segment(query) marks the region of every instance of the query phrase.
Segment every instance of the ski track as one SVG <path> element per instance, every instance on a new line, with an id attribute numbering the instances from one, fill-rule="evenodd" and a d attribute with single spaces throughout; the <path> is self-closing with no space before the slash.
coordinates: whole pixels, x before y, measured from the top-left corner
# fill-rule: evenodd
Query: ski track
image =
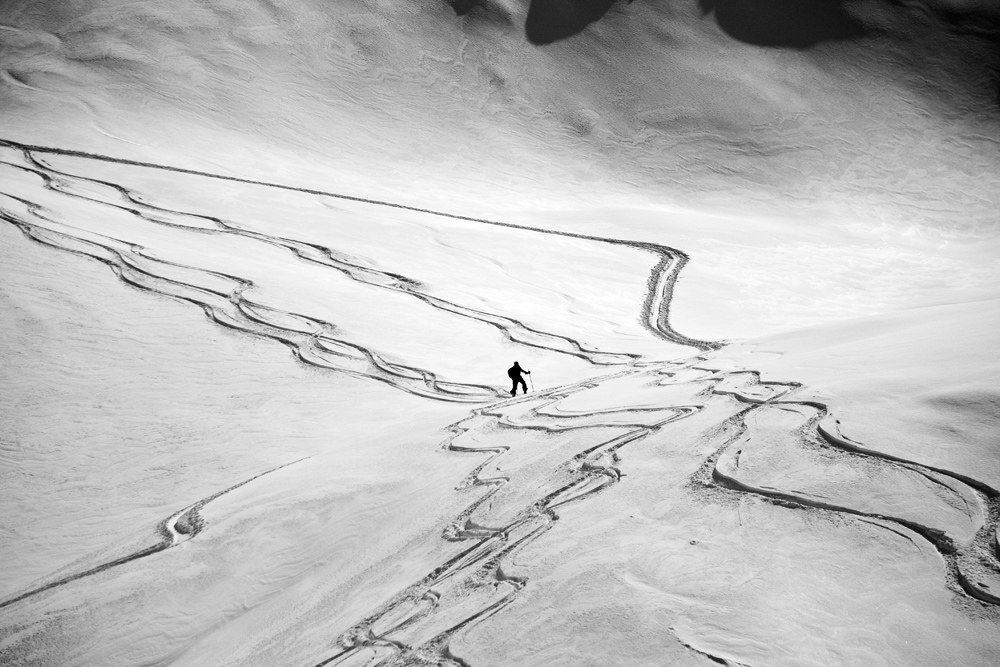
<path id="1" fill-rule="evenodd" d="M 911 541 L 922 538 L 936 549 L 944 561 L 944 578 L 953 592 L 970 602 L 1000 605 L 1000 599 L 973 581 L 985 572 L 1000 573 L 999 555 L 991 552 L 992 536 L 1000 516 L 997 490 L 958 474 L 842 444 L 843 436 L 835 435 L 820 422 L 830 415 L 825 405 L 816 402 L 787 400 L 801 386 L 795 382 L 763 382 L 756 371 L 724 371 L 706 367 L 704 356 L 685 362 L 667 362 L 627 369 L 611 375 L 474 409 L 470 416 L 450 426 L 451 435 L 442 445 L 447 451 L 488 454 L 458 488 L 483 487 L 488 490 L 451 521 L 443 532 L 443 540 L 472 542 L 471 546 L 400 592 L 335 639 L 339 649 L 313 667 L 368 665 L 435 665 L 468 667 L 468 663 L 449 652 L 450 637 L 479 623 L 511 603 L 528 581 L 505 573 L 503 563 L 553 527 L 559 507 L 587 499 L 622 481 L 618 450 L 703 409 L 703 405 L 665 406 L 661 408 L 638 408 L 634 412 L 674 411 L 660 420 L 638 426 L 614 422 L 572 423 L 581 416 L 597 416 L 630 411 L 626 408 L 582 413 L 561 413 L 550 408 L 570 394 L 598 386 L 602 382 L 631 375 L 674 376 L 679 370 L 700 371 L 701 378 L 679 380 L 679 384 L 711 383 L 710 390 L 698 392 L 706 401 L 728 396 L 743 406 L 730 420 L 732 433 L 689 481 L 688 487 L 696 492 L 708 488 L 726 494 L 751 494 L 782 506 L 843 516 L 893 532 Z M 821 440 L 832 447 L 888 465 L 899 465 L 922 475 L 932 470 L 973 488 L 987 515 L 971 545 L 958 545 L 940 530 L 899 517 L 863 512 L 791 493 L 755 488 L 719 471 L 719 459 L 731 451 L 747 429 L 745 421 L 750 414 L 768 405 L 809 407 L 817 412 L 801 430 L 801 438 Z M 516 518 L 508 524 L 493 528 L 476 525 L 469 520 L 511 480 L 505 476 L 482 476 L 482 471 L 503 459 L 510 447 L 472 447 L 455 444 L 464 434 L 495 427 L 553 432 L 608 427 L 633 427 L 625 433 L 578 451 L 557 469 L 572 474 L 569 480 L 554 488 L 543 490 L 516 510 Z M 451 592 L 490 588 L 504 591 L 473 612 L 435 632 L 432 638 L 414 646 L 393 638 L 421 621 L 433 625 L 435 613 L 442 613 Z M 709 654 L 676 637 L 682 646 L 721 664 L 742 664 L 736 658 Z M 518 422 L 510 417 L 511 411 L 518 413 Z M 423 600 L 433 600 L 433 604 L 418 605 Z"/>
<path id="2" fill-rule="evenodd" d="M 519 321 L 455 304 L 418 292 L 419 283 L 405 277 L 350 263 L 329 248 L 241 229 L 218 218 L 160 208 L 145 202 L 120 185 L 58 171 L 37 158 L 35 154 L 55 154 L 212 178 L 418 212 L 439 217 L 639 249 L 652 254 L 658 259 L 647 281 L 647 293 L 641 318 L 644 327 L 657 338 L 702 350 L 719 349 L 725 342 L 696 340 L 676 332 L 669 323 L 669 311 L 673 285 L 689 257 L 679 250 L 658 244 L 558 231 L 454 214 L 389 202 L 356 197 L 342 194 L 117 158 L 85 152 L 22 144 L 0 138 L 0 145 L 21 152 L 49 189 L 103 204 L 108 203 L 60 189 L 54 176 L 102 185 L 116 190 L 129 204 L 152 211 L 199 219 L 213 223 L 217 229 L 203 231 L 238 234 L 287 248 L 301 258 L 336 268 L 356 280 L 406 293 L 421 299 L 433 306 L 463 316 L 486 322 L 501 329 L 508 338 L 516 342 L 578 356 L 596 364 L 614 365 L 636 360 L 640 355 L 604 353 L 586 349 L 573 339 L 531 329 Z M 169 224 L 131 208 L 119 207 L 157 224 Z M 552 345 L 552 341 L 560 341 L 562 345 Z M 7 166 L 26 168 L 12 163 Z M 549 342 L 544 344 L 535 337 Z M 175 225 L 189 229 L 187 225 Z"/>
<path id="3" fill-rule="evenodd" d="M 721 443 L 686 484 L 691 491 L 738 496 L 747 494 L 800 511 L 829 513 L 892 532 L 911 541 L 925 540 L 941 555 L 946 585 L 969 604 L 1000 605 L 1000 546 L 996 532 L 1000 517 L 1000 491 L 962 474 L 882 453 L 842 435 L 826 404 L 791 398 L 800 388 L 799 383 L 763 381 L 756 370 L 716 370 L 705 355 L 678 362 L 643 362 L 640 355 L 592 351 L 573 339 L 532 329 L 517 320 L 462 306 L 420 292 L 420 284 L 410 278 L 357 264 L 332 248 L 255 232 L 214 217 L 156 207 L 119 185 L 58 171 L 35 154 L 59 154 L 222 179 L 422 212 L 454 219 L 639 248 L 659 257 L 650 275 L 642 316 L 644 325 L 662 339 L 708 352 L 724 343 L 693 340 L 675 332 L 667 322 L 672 291 L 687 255 L 664 246 L 524 227 L 313 190 L 0 140 L 0 145 L 21 151 L 27 164 L 1 163 L 36 174 L 49 190 L 124 210 L 153 223 L 182 227 L 194 233 L 234 234 L 284 248 L 302 260 L 327 266 L 365 284 L 401 292 L 441 310 L 494 325 L 511 341 L 582 358 L 593 364 L 618 367 L 604 377 L 497 402 L 502 393 L 486 386 L 441 382 L 428 370 L 391 363 L 362 345 L 336 338 L 333 323 L 255 303 L 242 295 L 253 283 L 238 277 L 154 259 L 139 246 L 81 230 L 49 218 L 37 203 L 7 195 L 26 209 L 27 217 L 0 207 L 0 217 L 39 243 L 102 261 L 129 285 L 195 303 L 218 325 L 285 343 L 303 363 L 379 381 L 430 399 L 481 404 L 449 427 L 443 450 L 484 456 L 457 489 L 479 488 L 482 493 L 443 529 L 442 538 L 470 545 L 342 631 L 331 630 L 331 651 L 313 667 L 360 665 L 469 665 L 448 648 L 453 635 L 483 622 L 511 603 L 528 581 L 504 572 L 510 557 L 553 528 L 561 506 L 583 501 L 623 481 L 619 450 L 704 409 L 707 401 L 734 400 L 739 409 L 720 425 Z M 748 432 L 747 417 L 763 409 L 791 405 L 812 413 L 796 436 L 805 444 L 834 448 L 855 459 L 912 472 L 981 506 L 983 520 L 970 544 L 958 544 L 941 530 L 903 517 L 864 511 L 834 502 L 823 502 L 794 491 L 758 487 L 739 479 L 739 446 Z M 510 445 L 464 445 L 463 437 L 497 429 L 554 434 L 571 430 L 616 429 L 624 432 L 581 448 L 548 473 L 546 481 L 516 507 L 503 508 L 512 519 L 500 526 L 483 526 L 471 521 L 477 510 L 489 506 L 512 478 L 501 474 L 484 474 L 509 455 Z M 561 400 L 610 380 L 632 377 L 648 380 L 646 387 L 689 384 L 700 403 L 563 412 L 558 406 Z M 157 527 L 162 541 L 143 550 L 43 585 L 0 604 L 1 609 L 53 588 L 162 551 L 197 535 L 205 527 L 198 510 L 220 496 L 284 465 L 218 492 L 170 516 Z M 117 205 L 73 191 L 73 183 L 88 183 L 116 190 L 124 202 Z M 706 653 L 673 632 L 681 646 L 721 664 L 741 664 L 733 658 Z M 404 636 L 423 632 L 425 639 L 407 641 Z M 177 219 L 209 223 L 202 227 L 183 224 Z"/>
<path id="4" fill-rule="evenodd" d="M 47 217 L 43 206 L 9 194 L 5 195 L 25 206 L 33 220 L 0 208 L 0 218 L 18 227 L 28 238 L 41 243 L 96 259 L 110 266 L 121 279 L 135 287 L 185 300 L 202 307 L 210 319 L 226 327 L 283 342 L 304 363 L 385 382 L 399 389 L 425 397 L 454 402 L 483 402 L 495 400 L 503 394 L 493 387 L 439 381 L 432 371 L 388 362 L 370 348 L 334 336 L 335 324 L 297 313 L 281 311 L 251 302 L 242 292 L 254 286 L 252 282 L 241 278 L 152 258 L 140 246 L 77 229 Z M 440 310 L 495 326 L 512 342 L 581 358 L 594 365 L 617 365 L 634 363 L 640 355 L 606 353 L 588 349 L 573 339 L 535 330 L 516 320 L 455 304 L 417 291 L 419 284 L 410 278 L 345 261 L 342 254 L 322 246 L 245 230 L 218 218 L 160 208 L 144 202 L 120 185 L 55 171 L 24 150 L 25 158 L 33 167 L 0 160 L 0 164 L 36 174 L 50 191 L 126 211 L 151 223 L 185 229 L 193 233 L 237 235 L 286 249 L 299 259 L 331 268 L 359 282 L 406 294 Z M 63 179 L 102 185 L 118 192 L 129 205 L 114 204 L 78 193 L 61 183 Z M 192 218 L 211 223 L 213 228 L 195 227 L 157 218 L 155 214 Z M 228 292 L 207 288 L 202 284 L 206 276 L 232 282 Z M 167 267 L 184 269 L 194 278 L 190 283 L 165 276 Z"/>
<path id="5" fill-rule="evenodd" d="M 205 528 L 205 522 L 200 513 L 201 509 L 214 500 L 261 477 L 309 458 L 304 458 L 272 468 L 206 497 L 169 516 L 157 525 L 156 530 L 161 539 L 158 543 L 124 556 L 71 575 L 66 576 L 29 590 L 5 601 L 0 601 L 0 609 L 63 585 L 157 553 L 176 546 L 197 536 Z"/>

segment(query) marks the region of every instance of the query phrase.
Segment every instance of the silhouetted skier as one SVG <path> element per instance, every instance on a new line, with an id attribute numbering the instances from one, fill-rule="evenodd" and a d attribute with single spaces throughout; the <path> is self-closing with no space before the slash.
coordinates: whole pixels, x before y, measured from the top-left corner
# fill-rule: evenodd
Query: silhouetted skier
<path id="1" fill-rule="evenodd" d="M 508 375 L 512 380 L 511 396 L 515 396 L 518 384 L 522 387 L 522 393 L 527 393 L 527 387 L 521 374 L 526 373 L 530 375 L 530 371 L 522 369 L 517 361 L 515 361 L 513 366 L 508 369 Z"/>

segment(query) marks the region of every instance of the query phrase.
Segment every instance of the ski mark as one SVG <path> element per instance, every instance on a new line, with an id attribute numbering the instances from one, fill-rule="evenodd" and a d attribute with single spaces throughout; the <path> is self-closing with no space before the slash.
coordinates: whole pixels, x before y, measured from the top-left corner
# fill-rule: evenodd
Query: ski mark
<path id="1" fill-rule="evenodd" d="M 176 512 L 157 524 L 156 532 L 160 535 L 160 542 L 135 552 L 29 590 L 10 599 L 0 602 L 1 609 L 61 586 L 155 554 L 192 539 L 205 529 L 206 523 L 199 513 L 207 504 L 232 491 L 271 473 L 303 461 L 310 457 L 303 458 L 272 468 L 206 497 Z"/>
<path id="2" fill-rule="evenodd" d="M 560 231 L 456 214 L 380 200 L 371 199 L 315 189 L 299 187 L 202 171 L 126 159 L 81 151 L 26 144 L 0 138 L 0 145 L 19 150 L 42 169 L 52 168 L 34 160 L 33 153 L 61 155 L 186 174 L 259 186 L 298 192 L 367 204 L 411 211 L 444 218 L 538 233 L 635 248 L 653 254 L 657 259 L 647 282 L 647 294 L 641 318 L 644 327 L 658 338 L 702 350 L 713 350 L 725 345 L 724 341 L 703 341 L 685 336 L 673 329 L 669 322 L 669 313 L 673 287 L 679 274 L 689 259 L 683 251 L 660 244 Z M 125 197 L 130 197 L 128 190 L 113 184 L 87 179 L 120 190 Z M 149 206 L 143 202 L 129 198 L 133 203 Z M 216 220 L 207 216 L 195 216 L 208 220 Z M 186 214 L 162 209 L 167 213 Z M 63 174 L 73 178 L 83 177 Z"/>
<path id="3" fill-rule="evenodd" d="M 828 512 L 891 531 L 913 542 L 911 535 L 932 545 L 944 559 L 946 582 L 954 592 L 990 605 L 1000 605 L 1000 493 L 988 485 L 962 474 L 878 452 L 841 435 L 824 403 L 789 398 L 802 386 L 793 382 L 763 382 L 756 370 L 723 371 L 704 367 L 711 361 L 702 355 L 681 363 L 645 363 L 635 355 L 623 355 L 625 370 L 577 384 L 474 408 L 467 417 L 450 426 L 445 451 L 487 455 L 459 485 L 459 489 L 481 487 L 486 491 L 442 529 L 443 540 L 473 543 L 336 636 L 337 652 L 314 664 L 318 667 L 362 660 L 367 664 L 428 664 L 469 666 L 449 649 L 450 638 L 504 610 L 528 583 L 524 578 L 510 576 L 502 569 L 511 556 L 554 527 L 559 507 L 583 501 L 624 480 L 617 452 L 672 422 L 699 412 L 702 405 L 673 405 L 560 413 L 557 403 L 570 394 L 592 388 L 612 378 L 645 374 L 661 383 L 707 382 L 706 401 L 714 396 L 734 400 L 743 407 L 720 425 L 719 438 L 729 434 L 688 483 L 731 494 L 748 494 L 803 511 Z M 798 435 L 813 435 L 851 455 L 892 462 L 950 489 L 931 472 L 970 487 L 983 507 L 982 523 L 970 545 L 957 544 L 940 530 L 902 517 L 862 511 L 837 503 L 819 501 L 800 492 L 767 488 L 741 482 L 737 475 L 740 438 L 747 432 L 747 417 L 766 406 L 812 408 L 816 413 Z M 163 262 L 143 254 L 143 248 L 112 239 L 96 241 L 41 227 L 2 210 L 0 216 L 36 241 L 103 261 L 129 284 L 197 303 L 220 325 L 282 341 L 304 362 L 381 381 L 428 398 L 482 403 L 496 399 L 484 387 L 438 382 L 432 372 L 391 363 L 371 351 L 333 336 L 334 324 L 254 303 L 241 294 L 253 284 L 241 278 Z M 478 510 L 493 502 L 512 478 L 484 472 L 508 454 L 509 447 L 460 445 L 461 436 L 494 427 L 548 434 L 614 428 L 625 432 L 581 449 L 551 472 L 553 487 L 506 511 L 514 517 L 502 525 L 489 527 L 472 520 Z M 461 220 L 642 248 L 660 257 L 650 276 L 643 316 L 645 326 L 665 340 L 711 351 L 723 344 L 686 338 L 671 329 L 667 318 L 674 284 L 688 256 L 663 246 L 538 229 L 347 196 L 70 151 L 18 144 L 0 140 L 0 144 L 22 149 L 49 186 L 59 188 L 31 152 L 64 154 L 279 188 L 410 210 Z M 420 294 L 416 280 L 353 263 L 330 248 L 246 231 L 215 218 L 157 208 L 140 201 L 120 186 L 57 172 L 64 177 L 76 178 L 117 188 L 140 216 L 159 224 L 173 224 L 150 216 L 154 213 L 200 218 L 222 230 L 285 247 L 306 261 L 322 263 L 369 284 L 408 293 L 440 309 L 494 324 L 514 337 L 547 336 L 545 349 L 577 355 L 601 365 L 594 352 L 565 337 L 574 350 L 559 349 L 558 336 L 528 329 L 522 323 Z M 200 530 L 197 509 L 235 486 L 167 518 L 161 527 L 170 540 L 188 539 Z M 163 543 L 0 604 L 4 606 L 51 588 L 172 546 Z M 160 275 L 168 268 L 203 272 L 197 285 Z M 471 611 L 450 619 L 452 599 L 473 602 Z M 704 652 L 683 641 L 685 647 L 724 665 L 727 659 Z M 45 220 L 42 208 L 19 199 L 37 219 Z M 632 415 L 633 420 L 607 421 L 613 415 Z M 408 641 L 398 638 L 409 633 L 417 638 Z M 434 628 L 436 618 L 447 620 Z"/>

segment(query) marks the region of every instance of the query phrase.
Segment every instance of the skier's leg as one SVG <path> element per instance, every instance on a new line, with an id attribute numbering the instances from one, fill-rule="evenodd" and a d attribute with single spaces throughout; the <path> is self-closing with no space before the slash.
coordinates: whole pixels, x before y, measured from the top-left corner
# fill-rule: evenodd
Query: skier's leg
<path id="1" fill-rule="evenodd" d="M 515 396 L 516 394 L 517 385 L 518 381 L 517 379 L 513 379 L 512 382 L 512 387 L 510 391 L 511 396 Z"/>
<path id="2" fill-rule="evenodd" d="M 522 388 L 522 394 L 526 394 L 528 390 L 527 391 L 527 386 L 523 377 L 519 379 L 520 384 Z"/>

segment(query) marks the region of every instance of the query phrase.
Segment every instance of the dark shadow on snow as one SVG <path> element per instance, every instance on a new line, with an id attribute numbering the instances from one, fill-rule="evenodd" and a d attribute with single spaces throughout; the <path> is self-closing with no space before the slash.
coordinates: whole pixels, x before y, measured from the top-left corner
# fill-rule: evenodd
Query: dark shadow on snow
<path id="1" fill-rule="evenodd" d="M 858 38 L 866 34 L 863 25 L 844 10 L 842 0 L 699 0 L 699 6 L 706 15 L 714 10 L 716 20 L 720 28 L 734 39 L 758 46 L 795 48 L 804 49 L 826 41 Z"/>
<path id="2" fill-rule="evenodd" d="M 699 7 L 706 14 L 714 11 L 716 20 L 721 29 L 734 39 L 759 46 L 804 49 L 826 41 L 858 38 L 866 34 L 863 25 L 843 9 L 843 0 L 698 0 Z M 531 0 L 525 27 L 527 39 L 533 44 L 544 45 L 576 35 L 603 16 L 616 0 Z M 457 3 L 469 2 L 474 3 L 479 0 L 453 0 Z"/>
<path id="3" fill-rule="evenodd" d="M 536 45 L 547 44 L 576 35 L 592 23 L 602 17 L 615 2 L 615 0 L 531 0 L 525 26 L 525 30 L 528 41 Z"/>
<path id="4" fill-rule="evenodd" d="M 473 9 L 479 6 L 482 4 L 481 0 L 451 0 L 450 4 L 458 16 L 463 16 L 469 13 Z"/>

